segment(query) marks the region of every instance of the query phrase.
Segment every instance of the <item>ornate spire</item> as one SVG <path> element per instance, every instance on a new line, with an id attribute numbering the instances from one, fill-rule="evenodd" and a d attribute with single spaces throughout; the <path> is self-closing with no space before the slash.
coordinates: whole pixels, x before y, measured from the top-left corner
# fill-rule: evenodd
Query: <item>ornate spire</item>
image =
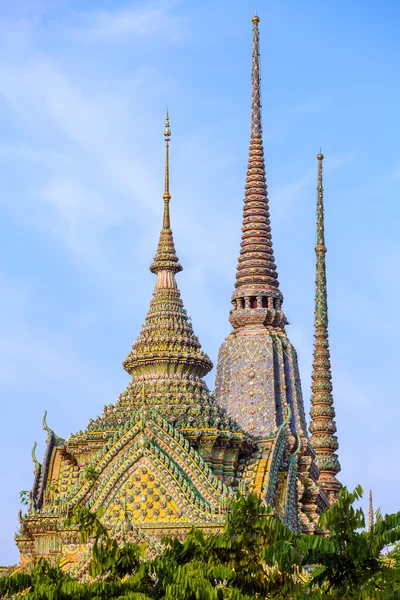
<path id="1" fill-rule="evenodd" d="M 314 356 L 312 374 L 311 419 L 310 428 L 312 445 L 316 453 L 316 462 L 319 468 L 321 485 L 331 501 L 336 501 L 341 485 L 336 476 L 341 469 L 337 455 L 338 443 L 336 435 L 335 412 L 333 405 L 332 384 L 328 331 L 328 317 L 326 271 L 325 258 L 326 248 L 325 244 L 322 172 L 323 167 L 322 162 L 324 157 L 320 152 L 317 156 L 318 162 L 317 229 L 316 244 L 316 284 L 315 307 Z"/>
<path id="2" fill-rule="evenodd" d="M 171 198 L 169 190 L 169 144 L 171 133 L 169 125 L 169 116 L 167 110 L 164 134 L 166 146 L 165 177 L 165 186 L 163 198 L 164 200 L 164 207 L 163 226 L 161 231 L 156 255 L 153 262 L 150 267 L 151 271 L 156 274 L 163 272 L 176 273 L 182 271 L 182 267 L 176 254 L 172 232 L 170 228 L 170 216 L 169 205 Z"/>
<path id="3" fill-rule="evenodd" d="M 194 403 L 206 403 L 209 392 L 201 378 L 211 370 L 212 364 L 207 355 L 201 351 L 201 345 L 193 330 L 191 322 L 183 305 L 175 278 L 176 273 L 182 270 L 175 249 L 170 222 L 169 204 L 171 197 L 169 189 L 169 142 L 171 133 L 169 125 L 169 118 L 167 112 L 165 128 L 166 154 L 163 225 L 160 235 L 157 252 L 149 269 L 158 276 L 146 319 L 139 336 L 123 364 L 126 371 L 132 375 L 132 380 L 127 390 L 120 399 L 120 404 L 140 407 L 143 403 L 144 383 L 146 387 L 146 404 L 160 406 L 160 415 L 164 412 L 170 417 L 173 410 L 177 416 L 180 412 L 192 409 Z M 174 403 L 180 404 L 179 410 L 171 408 Z"/>
<path id="4" fill-rule="evenodd" d="M 167 109 L 164 134 L 166 143 L 166 150 L 165 173 L 165 186 L 163 198 L 164 200 L 164 211 L 163 228 L 170 228 L 170 223 L 169 204 L 171 197 L 169 190 L 169 143 L 171 132 L 169 125 L 169 117 Z"/>
<path id="5" fill-rule="evenodd" d="M 272 245 L 262 135 L 260 78 L 258 16 L 253 16 L 252 89 L 251 128 L 250 146 L 245 191 L 241 248 L 236 274 L 235 291 L 232 296 L 233 311 L 230 316 L 230 321 L 234 327 L 269 325 L 284 327 L 286 320 L 281 310 L 283 297 L 280 291 Z"/>
<path id="6" fill-rule="evenodd" d="M 252 90 L 250 145 L 245 190 L 241 246 L 236 275 L 235 290 L 232 296 L 232 310 L 228 318 L 234 329 L 220 346 L 215 381 L 216 400 L 248 431 L 265 439 L 278 430 L 290 405 L 292 417 L 288 426 L 294 435 L 298 430 L 304 436 L 307 430 L 301 391 L 296 352 L 287 338 L 284 329 L 286 320 L 282 310 L 283 296 L 280 292 L 272 246 L 262 137 L 260 80 L 258 16 L 253 16 Z"/>
<path id="7" fill-rule="evenodd" d="M 251 119 L 251 137 L 262 137 L 261 106 L 261 85 L 260 87 L 261 80 L 259 58 L 259 39 L 258 24 L 260 20 L 256 14 L 252 19 L 253 24 L 253 41 L 252 64 L 252 96 Z"/>
<path id="8" fill-rule="evenodd" d="M 374 520 L 373 503 L 372 490 L 370 490 L 369 493 L 369 505 L 368 524 L 368 528 L 369 532 L 372 532 L 374 524 Z"/>

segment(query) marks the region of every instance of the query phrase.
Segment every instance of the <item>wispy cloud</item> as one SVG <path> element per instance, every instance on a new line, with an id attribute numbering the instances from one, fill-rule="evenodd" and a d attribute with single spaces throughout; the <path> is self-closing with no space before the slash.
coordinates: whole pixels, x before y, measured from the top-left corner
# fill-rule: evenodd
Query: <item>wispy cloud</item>
<path id="1" fill-rule="evenodd" d="M 131 4 L 116 10 L 109 10 L 93 11 L 82 16 L 80 26 L 72 29 L 70 33 L 81 41 L 90 42 L 104 42 L 116 44 L 140 44 L 157 40 L 169 43 L 174 43 L 182 39 L 185 31 L 184 22 L 182 15 L 173 11 L 181 2 L 168 2 L 164 1 L 149 2 L 138 4 Z"/>
<path id="2" fill-rule="evenodd" d="M 331 99 L 328 97 L 323 97 L 319 95 L 307 96 L 300 104 L 294 105 L 289 105 L 288 110 L 294 114 L 303 114 L 310 113 L 314 114 L 318 111 L 326 110 L 329 106 Z"/>
<path id="3" fill-rule="evenodd" d="M 43 158 L 43 153 L 36 149 L 30 144 L 26 142 L 19 142 L 6 143 L 2 142 L 4 143 L 0 143 L 0 157 L 4 159 L 28 161 L 42 162 Z"/>
<path id="4" fill-rule="evenodd" d="M 317 173 L 315 167 L 307 172 L 292 180 L 279 185 L 271 186 L 270 196 L 273 201 L 273 213 L 274 219 L 278 219 L 282 221 L 286 221 L 291 218 L 294 208 L 303 192 L 308 189 L 311 184 L 316 184 Z M 326 157 L 324 168 L 328 170 L 336 170 L 341 168 L 353 160 L 353 156 L 349 154 L 339 155 L 340 154 Z"/>
<path id="5" fill-rule="evenodd" d="M 353 154 L 346 154 L 344 155 L 330 155 L 325 159 L 324 164 L 324 168 L 328 170 L 333 170 L 341 168 L 350 162 L 354 160 Z"/>
<path id="6" fill-rule="evenodd" d="M 58 179 L 50 178 L 47 182 L 42 194 L 42 198 L 55 213 L 66 225 L 70 232 L 74 232 L 75 228 L 81 226 L 86 227 L 91 224 L 100 227 L 112 226 L 118 223 L 120 219 L 120 214 L 116 207 L 112 206 L 111 203 L 106 201 L 102 195 L 88 188 L 77 179 L 64 177 Z"/>
<path id="7" fill-rule="evenodd" d="M 275 186 L 271 186 L 271 190 L 270 195 L 273 199 L 274 207 L 273 205 L 274 218 L 284 221 L 290 218 L 293 208 L 298 199 L 299 195 L 315 178 L 315 172 L 311 170 L 309 172 L 287 183 Z"/>
<path id="8" fill-rule="evenodd" d="M 105 232 L 119 223 L 121 218 L 118 208 L 105 199 L 101 194 L 87 187 L 84 183 L 73 177 L 63 177 L 53 178 L 49 177 L 43 189 L 38 193 L 43 205 L 43 214 L 38 213 L 41 224 L 45 223 L 49 232 L 53 230 L 54 237 L 65 244 L 78 261 L 85 259 L 87 265 L 97 270 L 101 263 L 104 267 L 108 261 L 104 262 Z"/>
<path id="9" fill-rule="evenodd" d="M 30 221 L 33 228 L 48 232 L 56 242 L 65 244 L 82 266 L 106 279 L 110 271 L 114 276 L 125 268 L 121 259 L 113 264 L 102 234 L 112 230 L 123 214 L 125 218 L 149 222 L 160 201 L 161 194 L 152 170 L 140 151 L 140 145 L 132 139 L 133 132 L 127 131 L 126 123 L 132 120 L 132 114 L 139 113 L 143 117 L 134 124 L 135 139 L 144 139 L 153 126 L 143 110 L 134 111 L 133 104 L 148 76 L 157 87 L 157 76 L 153 71 L 146 75 L 140 69 L 136 87 L 134 78 L 129 89 L 123 88 L 104 93 L 101 85 L 94 82 L 90 92 L 84 90 L 73 72 L 74 63 L 64 68 L 56 61 L 32 47 L 30 54 L 19 56 L 10 63 L 4 60 L 0 67 L 0 87 L 12 116 L 23 124 L 25 140 L 0 145 L 0 155 L 4 160 L 40 163 L 40 168 L 34 171 L 32 189 L 20 191 L 18 205 L 3 195 L 2 204 L 26 225 Z M 129 239 L 121 235 L 117 244 L 120 256 L 129 256 L 123 244 Z M 140 245 L 140 230 L 133 241 Z M 24 182 L 15 181 L 16 190 Z M 23 203 L 30 210 L 21 210 Z"/>
<path id="10" fill-rule="evenodd" d="M 14 280 L 7 276 L 2 272 L 0 272 L 0 311 L 1 315 L 15 315 L 19 311 L 23 311 L 30 302 L 34 299 L 35 295 L 34 291 L 27 278 L 26 281 Z"/>
<path id="11" fill-rule="evenodd" d="M 59 327 L 48 328 L 42 324 L 36 324 L 29 318 L 31 313 L 40 315 L 41 310 L 47 310 L 46 301 L 36 287 L 34 282 L 26 278 L 25 281 L 14 280 L 0 272 L 0 323 L 2 334 L 0 341 L 0 380 L 3 390 L 14 384 L 16 391 L 25 387 L 31 394 L 41 387 L 49 389 L 55 385 L 62 385 L 82 394 L 91 394 L 91 390 L 99 379 L 99 374 L 74 346 L 66 331 Z M 10 403 L 5 403 L 3 409 L 11 415 L 16 408 Z M 35 412 L 43 410 L 43 399 L 39 406 L 29 405 L 29 410 Z M 21 377 L 21 364 L 24 376 Z M 69 407 L 64 407 L 67 414 Z"/>

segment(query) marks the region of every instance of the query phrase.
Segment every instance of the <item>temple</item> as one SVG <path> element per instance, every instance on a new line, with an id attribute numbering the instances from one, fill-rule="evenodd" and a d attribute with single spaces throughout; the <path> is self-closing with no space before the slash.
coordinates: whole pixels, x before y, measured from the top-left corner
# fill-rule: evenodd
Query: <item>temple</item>
<path id="1" fill-rule="evenodd" d="M 171 135 L 168 113 L 165 125 L 165 181 L 162 225 L 156 253 L 150 269 L 156 278 L 153 296 L 142 328 L 123 365 L 131 379 L 125 391 L 84 429 L 63 440 L 48 427 L 46 413 L 42 424 L 48 435 L 42 465 L 33 451 L 34 477 L 27 514 L 20 513 L 20 529 L 16 536 L 22 565 L 37 556 L 53 557 L 72 573 L 84 573 L 90 559 L 90 543 L 82 544 L 77 527 L 65 524 L 74 507 L 81 505 L 99 513 L 109 532 L 119 543 L 145 541 L 149 552 L 157 552 L 164 535 L 183 538 L 193 525 L 209 533 L 220 531 L 232 498 L 255 491 L 292 530 L 318 534 L 317 516 L 336 499 L 340 484 L 335 477 L 340 469 L 337 455 L 328 340 L 322 181 L 322 155 L 318 155 L 316 315 L 310 438 L 308 435 L 296 352 L 287 337 L 285 318 L 272 245 L 264 159 L 261 117 L 258 17 L 253 17 L 252 96 L 250 145 L 243 214 L 242 241 L 229 319 L 233 329 L 219 349 L 214 396 L 203 379 L 213 366 L 200 344 L 182 301 L 176 278 L 182 267 L 177 256 L 171 226 L 170 203 L 169 151 Z"/>

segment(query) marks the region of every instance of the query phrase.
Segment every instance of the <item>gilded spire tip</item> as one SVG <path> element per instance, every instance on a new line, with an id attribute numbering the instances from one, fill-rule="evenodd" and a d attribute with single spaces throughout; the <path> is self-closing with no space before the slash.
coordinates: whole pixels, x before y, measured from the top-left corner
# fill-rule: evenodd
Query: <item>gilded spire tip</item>
<path id="1" fill-rule="evenodd" d="M 258 23 L 260 20 L 256 14 L 252 19 L 254 25 L 253 30 L 252 70 L 252 100 L 251 123 L 251 138 L 257 137 L 261 138 L 262 134 L 261 115 L 261 101 L 260 78 L 259 46 L 259 38 Z"/>
<path id="2" fill-rule="evenodd" d="M 169 119 L 168 109 L 167 108 L 166 116 L 164 134 L 166 145 L 166 150 L 165 173 L 165 186 L 163 198 L 164 200 L 164 211 L 163 228 L 170 228 L 169 202 L 171 198 L 169 190 L 169 144 L 171 133 Z"/>
<path id="3" fill-rule="evenodd" d="M 171 132 L 169 124 L 169 115 L 168 110 L 167 108 L 166 114 L 165 127 L 164 134 L 166 142 L 168 143 L 171 135 Z"/>
<path id="4" fill-rule="evenodd" d="M 150 267 L 151 272 L 156 273 L 163 271 L 171 271 L 175 273 L 183 270 L 176 255 L 171 228 L 170 219 L 170 210 L 169 206 L 171 198 L 169 187 L 169 144 L 171 133 L 169 119 L 168 108 L 166 114 L 164 133 L 165 139 L 165 184 L 163 197 L 164 203 L 163 225 L 161 231 L 156 255 L 153 262 Z"/>

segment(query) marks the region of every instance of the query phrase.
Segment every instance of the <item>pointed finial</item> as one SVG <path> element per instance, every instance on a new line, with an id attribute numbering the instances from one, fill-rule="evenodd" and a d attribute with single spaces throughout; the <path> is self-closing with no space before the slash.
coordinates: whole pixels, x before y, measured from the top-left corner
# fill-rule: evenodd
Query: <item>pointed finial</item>
<path id="1" fill-rule="evenodd" d="M 171 135 L 171 133 L 169 123 L 169 118 L 168 107 L 166 110 L 166 117 L 164 135 L 165 137 L 167 142 L 168 142 Z"/>
<path id="2" fill-rule="evenodd" d="M 165 175 L 165 188 L 163 197 L 164 199 L 164 211 L 163 228 L 170 228 L 169 202 L 171 198 L 169 190 L 169 142 L 171 134 L 169 123 L 169 117 L 168 110 L 167 108 L 166 117 L 164 134 L 166 145 L 166 152 Z"/>
<path id="3" fill-rule="evenodd" d="M 261 118 L 261 102 L 260 79 L 259 50 L 259 39 L 258 24 L 260 20 L 256 14 L 252 19 L 253 25 L 253 41 L 252 64 L 252 102 L 251 125 L 251 136 L 261 136 L 262 131 Z"/>
<path id="4" fill-rule="evenodd" d="M 171 197 L 169 189 L 169 144 L 171 133 L 169 122 L 169 115 L 167 109 L 166 116 L 164 134 L 166 146 L 165 175 L 165 187 L 163 196 L 164 202 L 163 224 L 159 240 L 157 251 L 153 262 L 150 267 L 151 272 L 157 274 L 162 271 L 166 271 L 172 273 L 176 273 L 182 270 L 175 249 L 173 239 L 173 235 L 171 230 L 169 205 Z M 163 287 L 166 285 L 167 281 L 165 278 L 160 278 L 157 283 Z M 171 280 L 169 285 L 176 286 L 176 283 Z"/>
<path id="5" fill-rule="evenodd" d="M 368 525 L 369 532 L 372 532 L 374 524 L 373 501 L 372 492 L 372 490 L 371 489 L 369 492 L 369 506 Z"/>
<path id="6" fill-rule="evenodd" d="M 318 193 L 317 200 L 317 231 L 316 252 L 326 252 L 325 242 L 324 225 L 324 217 L 323 194 L 323 166 L 322 162 L 325 155 L 321 154 L 321 148 L 319 154 L 317 155 L 318 165 L 318 178 L 317 189 Z"/>

